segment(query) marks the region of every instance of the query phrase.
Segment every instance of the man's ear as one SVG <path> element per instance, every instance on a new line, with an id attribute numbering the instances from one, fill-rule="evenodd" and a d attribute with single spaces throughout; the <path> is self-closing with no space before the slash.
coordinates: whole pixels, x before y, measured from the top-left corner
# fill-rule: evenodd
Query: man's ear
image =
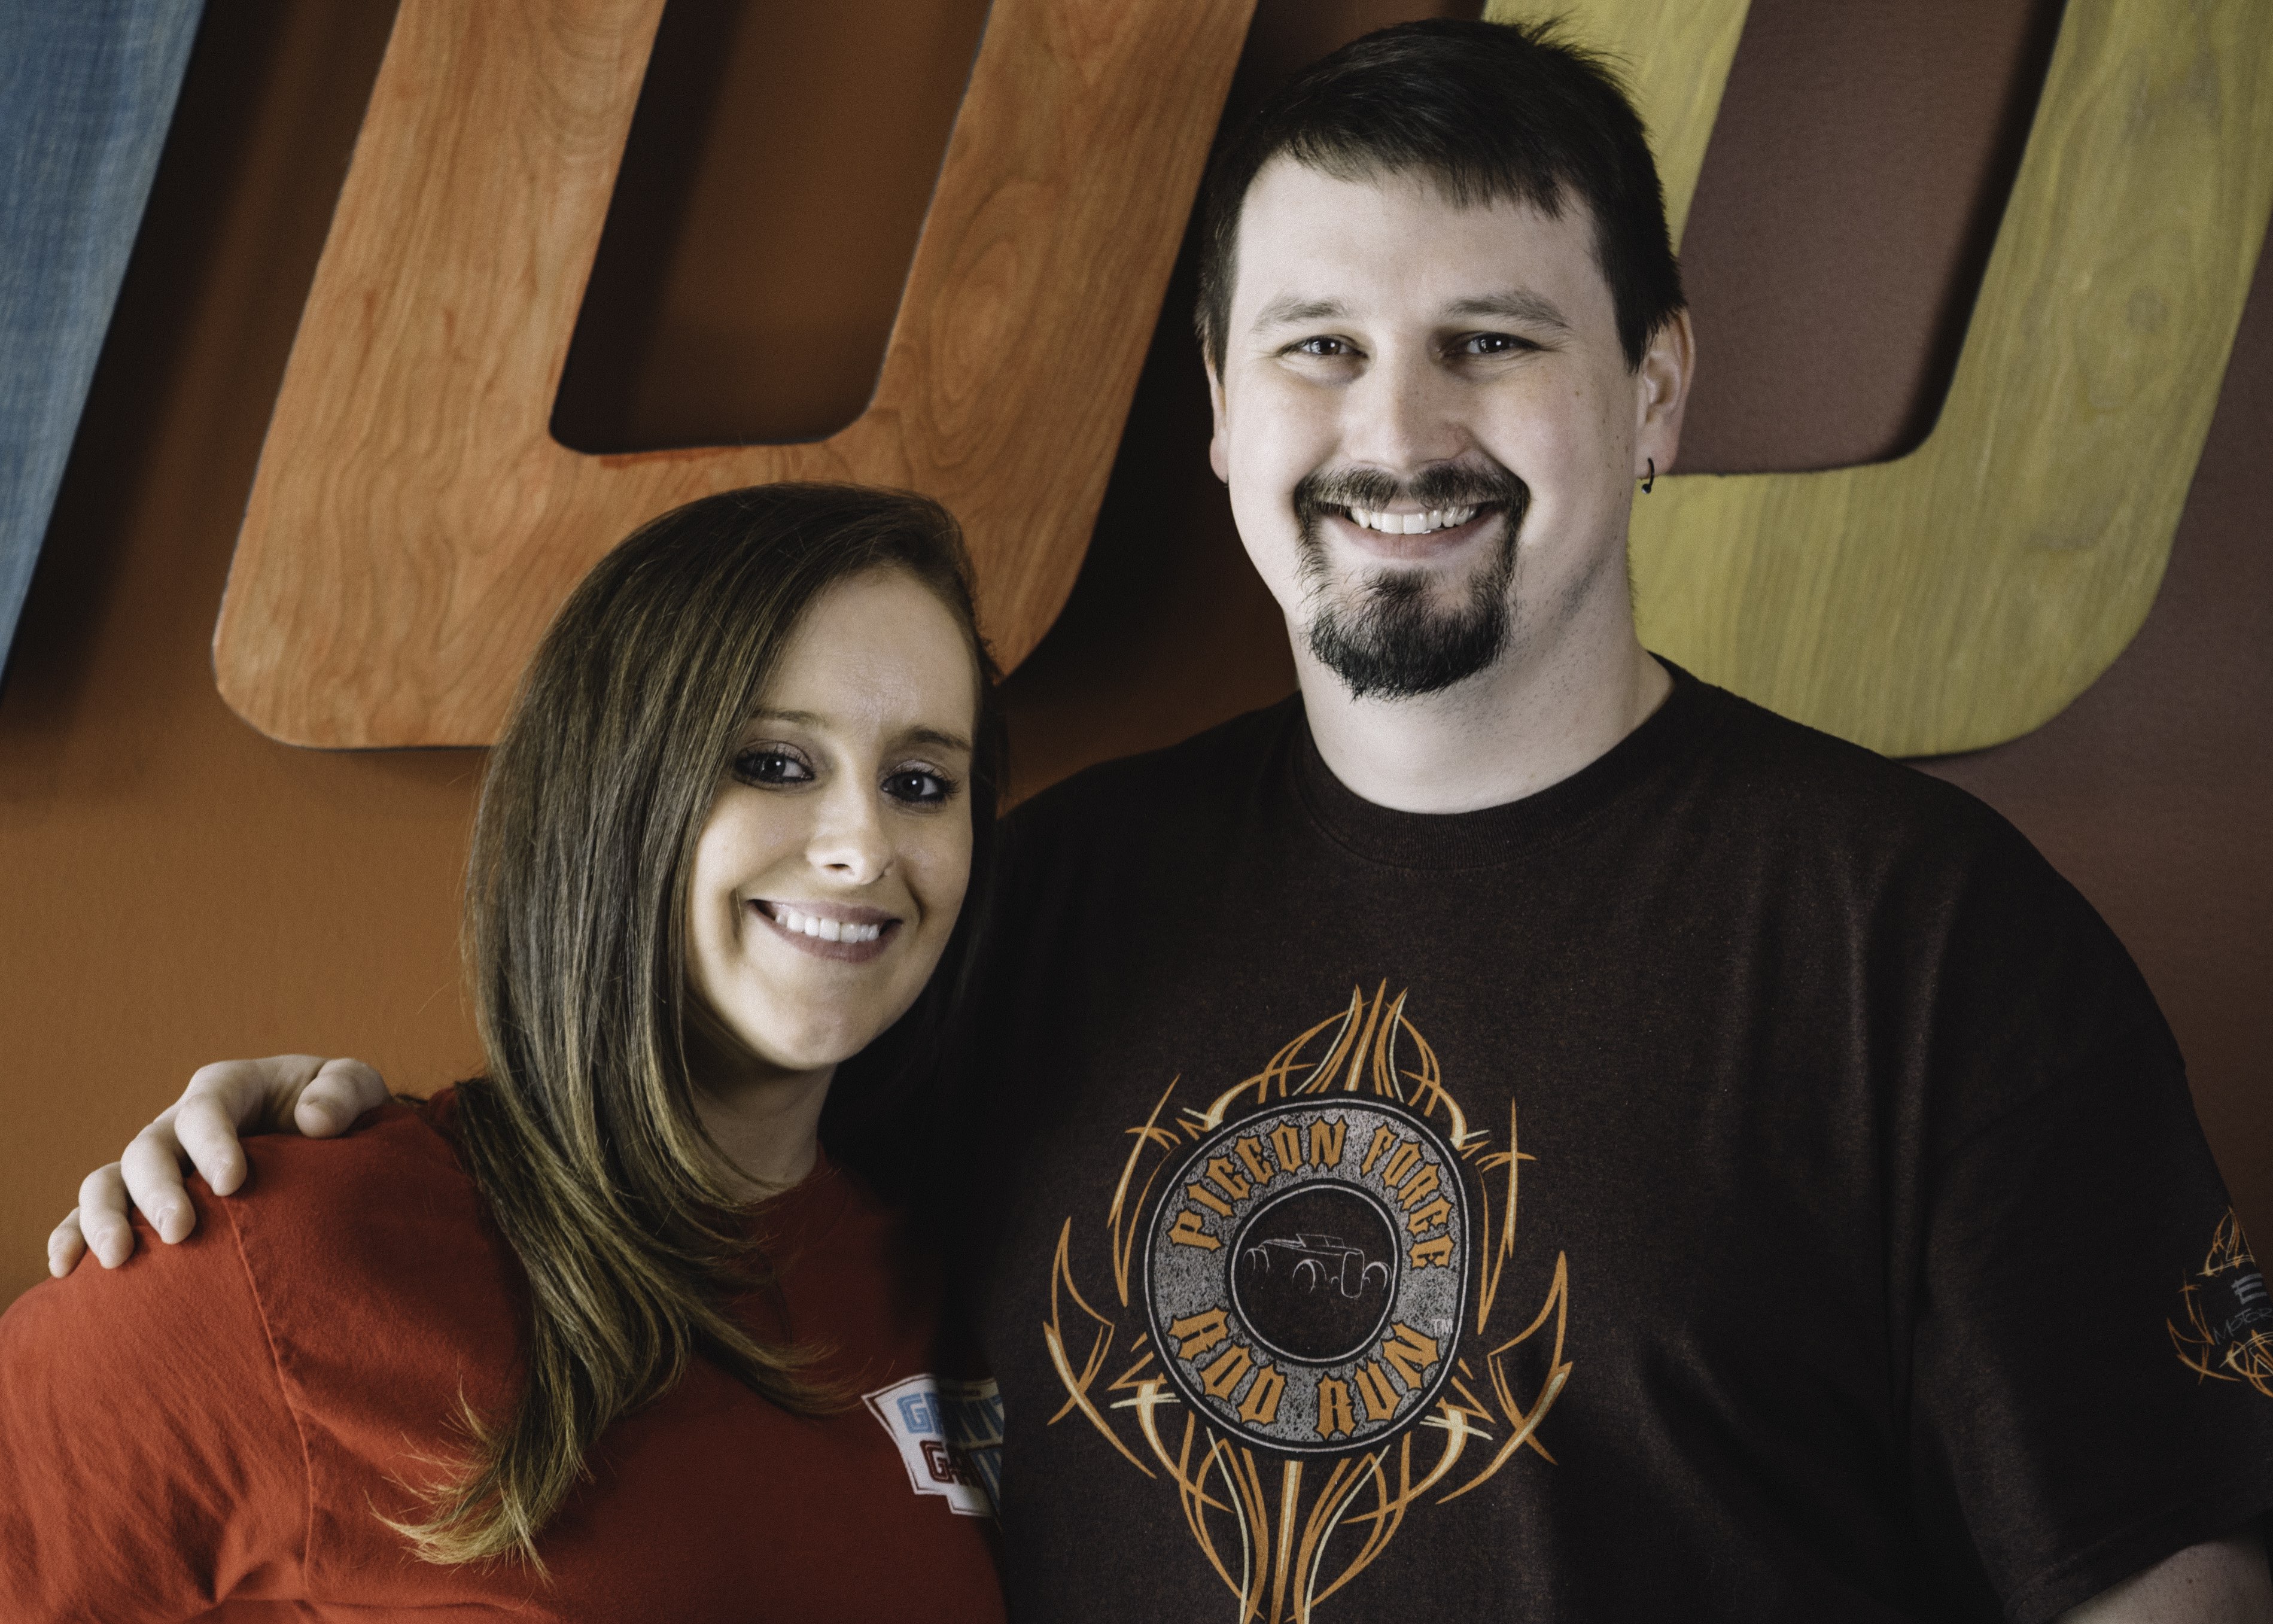
<path id="1" fill-rule="evenodd" d="M 1636 433 L 1632 474 L 1636 479 L 1646 477 L 1651 462 L 1659 475 L 1669 471 L 1675 464 L 1685 407 L 1693 379 L 1695 360 L 1692 325 L 1686 310 L 1677 312 L 1656 329 L 1635 375 Z"/>
<path id="2" fill-rule="evenodd" d="M 1228 484 L 1228 458 L 1227 439 L 1227 412 L 1224 389 L 1219 370 L 1212 356 L 1204 353 L 1203 359 L 1206 375 L 1212 410 L 1212 429 L 1209 450 L 1210 465 L 1221 483 Z"/>

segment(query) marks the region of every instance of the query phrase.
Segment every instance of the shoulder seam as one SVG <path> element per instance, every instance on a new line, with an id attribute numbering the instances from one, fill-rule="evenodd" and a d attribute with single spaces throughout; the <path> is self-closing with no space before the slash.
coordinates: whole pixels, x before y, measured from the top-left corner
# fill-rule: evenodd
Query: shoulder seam
<path id="1" fill-rule="evenodd" d="M 229 1199 L 216 1196 L 214 1200 L 227 1214 L 231 1234 L 263 1331 L 277 1385 L 278 1396 L 290 1419 L 300 1447 L 304 1492 L 304 1525 L 301 1561 L 303 1586 L 307 1588 L 312 1567 L 316 1495 L 311 1445 L 299 1406 L 295 1403 L 282 1368 L 281 1351 L 259 1280 L 245 1248 L 243 1230 L 235 1209 L 226 1204 Z"/>
<path id="2" fill-rule="evenodd" d="M 1967 1129 L 1954 1144 L 1944 1147 L 1934 1159 L 1934 1166 L 1946 1167 L 1967 1154 L 1981 1140 L 2039 1105 L 2050 1095 L 2073 1084 L 2077 1073 L 2067 1069 L 2042 1075 L 2037 1084 L 2017 1100 L 2010 1101 Z M 2157 1047 L 2171 1044 L 2167 1023 L 2143 1015 L 2120 1026 L 2103 1042 L 2106 1049 L 2113 1049 L 2142 1043 Z M 2176 1074 L 2181 1090 L 2192 1093 L 2181 1054 Z"/>

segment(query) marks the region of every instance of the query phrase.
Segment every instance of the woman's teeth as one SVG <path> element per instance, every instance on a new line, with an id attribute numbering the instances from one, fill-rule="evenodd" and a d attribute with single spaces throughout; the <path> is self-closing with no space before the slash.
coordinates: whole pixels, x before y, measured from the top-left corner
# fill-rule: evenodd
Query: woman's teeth
<path id="1" fill-rule="evenodd" d="M 1392 513 L 1351 508 L 1347 510 L 1350 521 L 1364 528 L 1385 534 L 1419 535 L 1468 523 L 1479 509 L 1474 505 L 1412 513 Z"/>
<path id="2" fill-rule="evenodd" d="M 859 944 L 875 941 L 884 927 L 880 923 L 860 924 L 828 920 L 805 914 L 785 905 L 776 904 L 772 916 L 784 929 L 827 941 Z"/>

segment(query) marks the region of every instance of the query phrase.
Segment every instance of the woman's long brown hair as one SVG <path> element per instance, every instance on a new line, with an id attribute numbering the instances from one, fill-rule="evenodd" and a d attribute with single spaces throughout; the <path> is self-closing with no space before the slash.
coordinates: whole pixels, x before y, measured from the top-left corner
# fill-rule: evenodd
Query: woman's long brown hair
<path id="1" fill-rule="evenodd" d="M 968 631 L 983 697 L 969 806 L 975 848 L 970 903 L 929 989 L 893 1034 L 898 1049 L 919 1056 L 962 988 L 985 890 L 1002 758 L 987 658 L 975 625 L 967 557 L 952 516 L 914 494 L 841 485 L 777 485 L 714 495 L 656 518 L 605 556 L 569 598 L 532 660 L 482 787 L 466 888 L 465 944 L 487 1074 L 458 1086 L 454 1124 L 460 1154 L 528 1277 L 525 1383 L 509 1417 L 467 1416 L 469 1455 L 430 1496 L 426 1522 L 395 1524 L 429 1560 L 454 1564 L 517 1553 L 542 1568 L 536 1539 L 581 1477 L 586 1452 L 614 1419 L 671 1389 L 695 1356 L 709 1358 L 768 1400 L 802 1414 L 834 1408 L 843 1397 L 814 1376 L 809 1350 L 767 1342 L 736 1320 L 728 1304 L 769 1278 L 718 1175 L 723 1160 L 698 1118 L 684 1040 L 688 994 L 685 923 L 694 848 L 736 740 L 792 630 L 826 588 L 869 570 L 902 570 L 930 588 Z"/>

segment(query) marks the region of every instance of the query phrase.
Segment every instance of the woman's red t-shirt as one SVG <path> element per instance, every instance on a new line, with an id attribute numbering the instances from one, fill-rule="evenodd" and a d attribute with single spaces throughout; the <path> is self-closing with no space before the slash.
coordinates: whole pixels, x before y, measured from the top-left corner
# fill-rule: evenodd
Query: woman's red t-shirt
<path id="1" fill-rule="evenodd" d="M 517 1563 L 435 1567 L 379 1520 L 421 1517 L 416 1489 L 462 1448 L 460 1397 L 489 1417 L 504 1415 L 518 1383 L 522 1275 L 445 1139 L 444 1110 L 394 1108 L 342 1142 L 257 1138 L 244 1194 L 221 1201 L 192 1184 L 200 1223 L 187 1243 L 163 1247 L 144 1229 L 131 1262 L 38 1285 L 0 1317 L 0 1613 L 10 1619 L 164 1620 L 508 1615 L 564 1620 L 999 1620 L 994 1534 L 977 1470 L 944 1447 L 949 1412 L 986 1417 L 992 1384 L 956 1383 L 935 1397 L 938 1276 L 902 1218 L 848 1173 L 826 1164 L 763 1211 L 790 1334 L 836 1350 L 820 1369 L 868 1399 L 822 1419 L 791 1417 L 701 1359 L 666 1396 L 612 1425 L 587 1458 L 589 1478 L 539 1538 L 546 1577 Z M 777 1310 L 754 1300 L 752 1327 L 779 1335 Z"/>

